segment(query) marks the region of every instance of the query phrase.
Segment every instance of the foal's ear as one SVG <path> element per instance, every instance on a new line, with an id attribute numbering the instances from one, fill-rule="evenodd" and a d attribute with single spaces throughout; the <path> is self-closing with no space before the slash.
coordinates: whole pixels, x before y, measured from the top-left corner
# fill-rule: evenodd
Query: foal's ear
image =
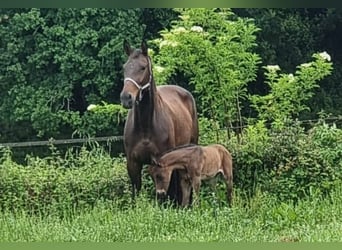
<path id="1" fill-rule="evenodd" d="M 153 176 L 153 173 L 154 167 L 150 165 L 148 165 L 147 170 L 148 173 L 152 176 Z"/>
<path id="2" fill-rule="evenodd" d="M 145 40 L 143 40 L 141 44 L 141 47 L 142 53 L 144 56 L 148 56 L 148 48 L 147 44 Z"/>
<path id="3" fill-rule="evenodd" d="M 128 41 L 125 39 L 123 44 L 123 48 L 125 52 L 128 56 L 132 53 L 133 49 L 130 45 Z"/>
<path id="4" fill-rule="evenodd" d="M 151 164 L 154 165 L 158 165 L 158 161 L 154 155 L 151 155 Z"/>

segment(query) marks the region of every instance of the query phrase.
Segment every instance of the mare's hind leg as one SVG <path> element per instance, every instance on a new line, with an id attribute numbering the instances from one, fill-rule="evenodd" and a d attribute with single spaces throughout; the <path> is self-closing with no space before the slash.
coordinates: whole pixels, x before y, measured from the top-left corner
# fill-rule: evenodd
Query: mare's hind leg
<path id="1" fill-rule="evenodd" d="M 132 160 L 128 160 L 127 162 L 127 166 L 128 174 L 130 178 L 132 187 L 132 200 L 134 200 L 136 195 L 141 189 L 142 164 L 140 164 Z"/>

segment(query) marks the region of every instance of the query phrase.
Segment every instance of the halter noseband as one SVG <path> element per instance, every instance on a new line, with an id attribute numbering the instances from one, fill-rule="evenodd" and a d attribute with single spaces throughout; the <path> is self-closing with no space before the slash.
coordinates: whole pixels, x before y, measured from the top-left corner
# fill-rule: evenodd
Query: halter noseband
<path id="1" fill-rule="evenodd" d="M 147 57 L 148 58 L 148 62 L 150 75 L 148 83 L 143 86 L 140 86 L 134 79 L 127 77 L 124 79 L 124 84 L 127 81 L 129 81 L 133 83 L 138 89 L 139 93 L 139 103 L 142 99 L 142 91 L 147 88 L 150 87 L 150 86 L 152 82 L 152 72 L 150 59 Z"/>

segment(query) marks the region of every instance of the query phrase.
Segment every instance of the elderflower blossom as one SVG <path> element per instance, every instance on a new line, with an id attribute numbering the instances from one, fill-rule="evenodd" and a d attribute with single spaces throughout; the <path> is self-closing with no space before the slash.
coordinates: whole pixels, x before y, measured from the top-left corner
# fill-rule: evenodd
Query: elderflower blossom
<path id="1" fill-rule="evenodd" d="M 154 51 L 150 48 L 148 48 L 147 52 L 148 50 L 148 55 L 153 55 Z"/>
<path id="2" fill-rule="evenodd" d="M 178 27 L 176 28 L 172 31 L 176 34 L 184 33 L 188 31 L 183 27 Z"/>
<path id="3" fill-rule="evenodd" d="M 311 63 L 304 63 L 299 66 L 303 67 L 309 67 L 313 64 Z"/>
<path id="4" fill-rule="evenodd" d="M 319 56 L 323 59 L 327 61 L 331 61 L 331 56 L 325 51 L 320 53 L 319 52 Z"/>
<path id="5" fill-rule="evenodd" d="M 158 66 L 154 66 L 155 71 L 159 73 L 161 73 L 166 69 L 164 67 Z"/>
<path id="6" fill-rule="evenodd" d="M 269 72 L 270 71 L 274 72 L 280 70 L 280 67 L 277 65 L 267 65 L 266 68 Z"/>
<path id="7" fill-rule="evenodd" d="M 161 40 L 159 47 L 160 45 L 160 48 L 164 46 L 168 46 L 175 47 L 179 44 L 177 42 L 168 40 L 163 40 L 162 42 Z"/>
<path id="8" fill-rule="evenodd" d="M 190 16 L 188 15 L 182 15 L 179 17 L 183 20 L 187 20 L 190 19 Z"/>
<path id="9" fill-rule="evenodd" d="M 193 26 L 192 28 L 191 26 L 191 31 L 198 32 L 203 32 L 203 28 L 200 26 Z"/>
<path id="10" fill-rule="evenodd" d="M 87 111 L 90 111 L 96 108 L 97 106 L 93 104 L 91 104 L 87 107 Z"/>
<path id="11" fill-rule="evenodd" d="M 290 84 L 292 82 L 294 82 L 295 78 L 293 74 L 291 72 L 288 76 Z"/>

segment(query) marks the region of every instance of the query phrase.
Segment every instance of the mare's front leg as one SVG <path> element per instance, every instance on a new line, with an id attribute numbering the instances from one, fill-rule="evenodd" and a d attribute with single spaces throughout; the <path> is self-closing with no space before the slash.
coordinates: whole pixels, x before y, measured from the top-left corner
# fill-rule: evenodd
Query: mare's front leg
<path id="1" fill-rule="evenodd" d="M 132 187 L 132 200 L 134 200 L 137 193 L 141 190 L 142 174 L 142 165 L 143 164 L 139 163 L 133 159 L 128 159 L 127 162 L 127 168 L 128 174 L 130 178 Z"/>
<path id="2" fill-rule="evenodd" d="M 181 178 L 180 184 L 182 192 L 182 201 L 181 205 L 184 207 L 189 205 L 190 201 L 191 191 L 191 185 L 190 181 L 186 178 Z"/>

